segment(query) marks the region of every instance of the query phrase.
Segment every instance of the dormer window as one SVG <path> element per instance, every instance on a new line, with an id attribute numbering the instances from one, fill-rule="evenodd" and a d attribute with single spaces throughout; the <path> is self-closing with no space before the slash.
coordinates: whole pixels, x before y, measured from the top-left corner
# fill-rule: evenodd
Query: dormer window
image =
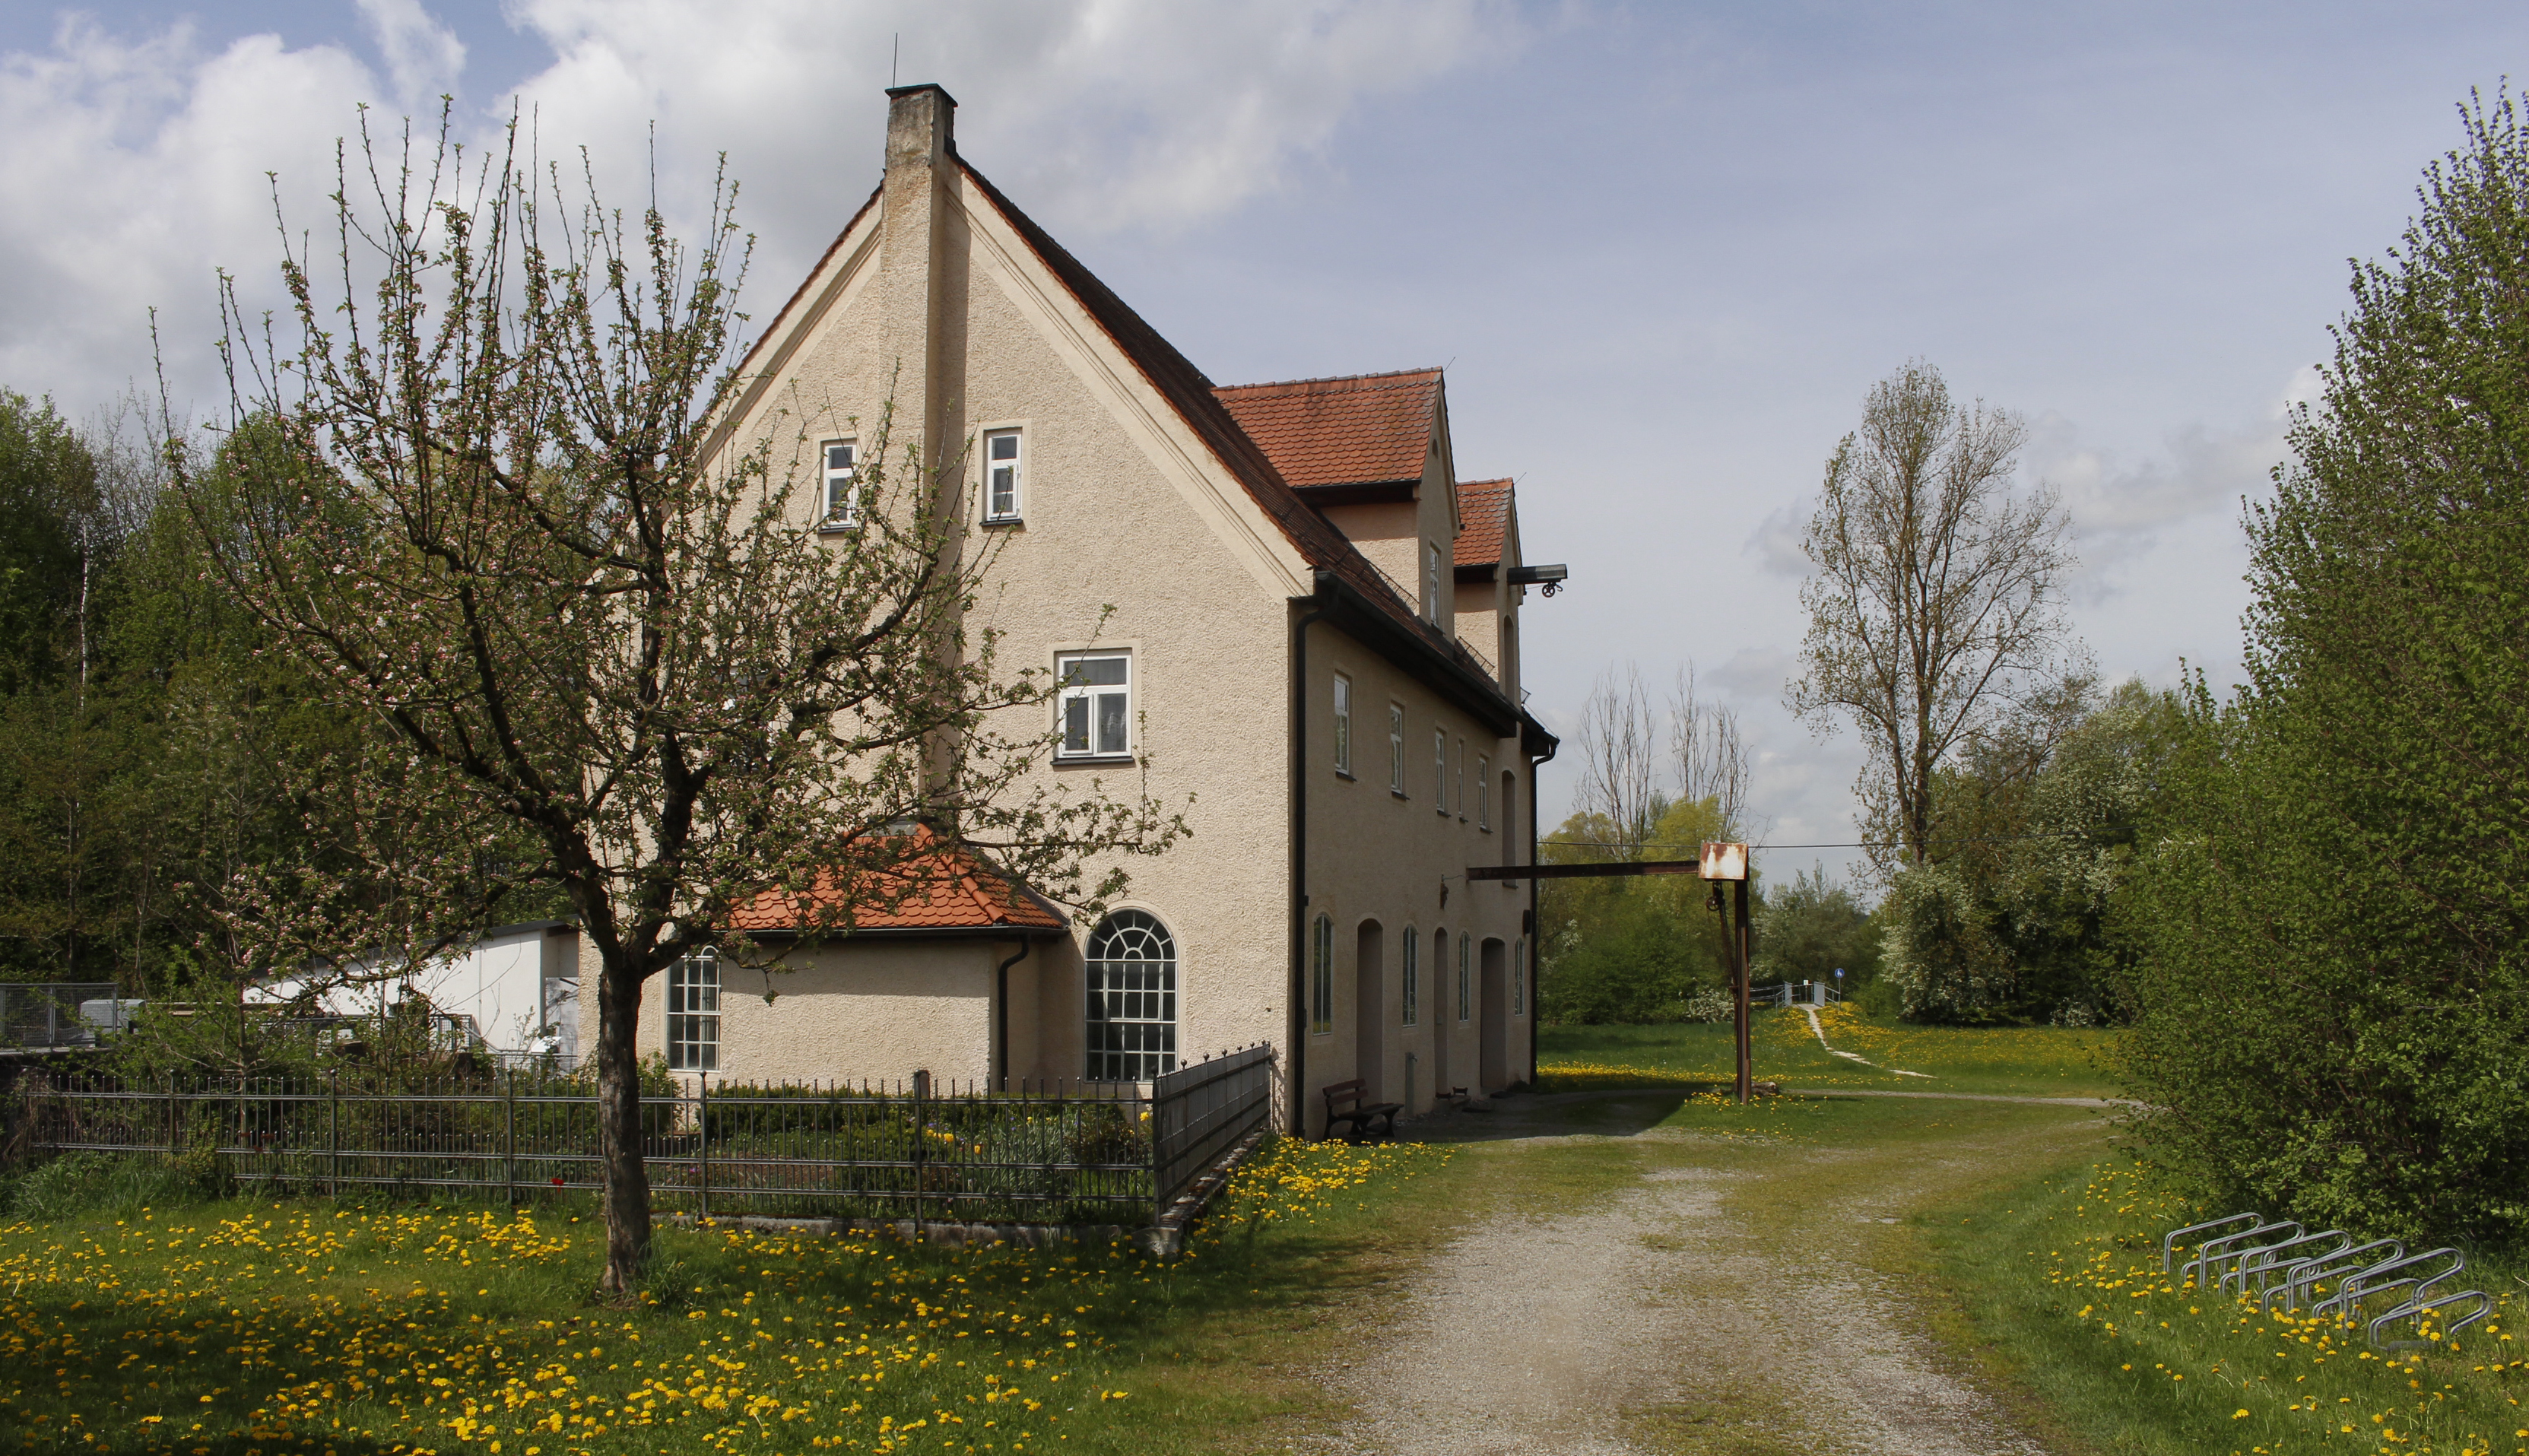
<path id="1" fill-rule="evenodd" d="M 1426 541 L 1424 592 L 1426 606 L 1425 613 L 1426 620 L 1436 625 L 1442 620 L 1441 570 L 1440 550 L 1437 544 Z"/>
<path id="2" fill-rule="evenodd" d="M 823 447 L 823 472 L 824 525 L 831 528 L 856 527 L 860 523 L 857 482 L 857 449 L 855 441 L 829 441 Z"/>
<path id="3" fill-rule="evenodd" d="M 985 483 L 984 519 L 988 522 L 1013 522 L 1021 518 L 1022 434 L 1013 429 L 988 432 L 985 437 Z"/>

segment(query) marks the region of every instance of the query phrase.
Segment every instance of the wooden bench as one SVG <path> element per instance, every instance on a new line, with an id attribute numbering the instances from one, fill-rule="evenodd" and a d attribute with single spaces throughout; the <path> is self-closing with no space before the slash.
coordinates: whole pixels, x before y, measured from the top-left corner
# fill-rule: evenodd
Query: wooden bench
<path id="1" fill-rule="evenodd" d="M 1367 1081 L 1356 1078 L 1320 1089 L 1325 1102 L 1326 1123 L 1324 1136 L 1330 1138 L 1338 1125 L 1348 1125 L 1352 1130 L 1345 1135 L 1348 1142 L 1358 1142 L 1365 1132 L 1372 1137 L 1392 1136 L 1394 1117 L 1404 1108 L 1397 1103 L 1367 1103 Z M 1380 1126 L 1375 1132 L 1370 1126 L 1375 1120 Z"/>

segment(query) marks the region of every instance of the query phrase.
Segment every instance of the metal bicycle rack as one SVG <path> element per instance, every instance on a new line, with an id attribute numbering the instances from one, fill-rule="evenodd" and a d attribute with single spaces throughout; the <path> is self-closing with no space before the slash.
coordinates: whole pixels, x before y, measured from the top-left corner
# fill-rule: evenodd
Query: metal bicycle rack
<path id="1" fill-rule="evenodd" d="M 2162 1239 L 2163 1271 L 2190 1277 L 2196 1289 L 2256 1295 L 2262 1314 L 2273 1315 L 2278 1295 L 2287 1311 L 2317 1295 L 2321 1280 L 2335 1280 L 2335 1292 L 2308 1305 L 2309 1315 L 2329 1318 L 2341 1328 L 2363 1323 L 2370 1347 L 2385 1350 L 2417 1349 L 2434 1343 L 2428 1339 L 2383 1340 L 2383 1332 L 2399 1321 L 2439 1321 L 2444 1340 L 2492 1317 L 2496 1300 L 2482 1290 L 2445 1290 L 2441 1287 L 2466 1270 L 2464 1254 L 2448 1246 L 2408 1255 L 2401 1242 L 2390 1238 L 2357 1245 L 2350 1234 L 2337 1228 L 2309 1234 L 2291 1220 L 2268 1221 L 2256 1213 L 2244 1213 L 2170 1230 Z M 2391 1305 L 2365 1319 L 2364 1303 L 2386 1297 Z M 2189 1246 L 2195 1256 L 2179 1266 L 2176 1254 Z M 2214 1234 L 2191 1246 L 2182 1241 L 2197 1234 Z"/>

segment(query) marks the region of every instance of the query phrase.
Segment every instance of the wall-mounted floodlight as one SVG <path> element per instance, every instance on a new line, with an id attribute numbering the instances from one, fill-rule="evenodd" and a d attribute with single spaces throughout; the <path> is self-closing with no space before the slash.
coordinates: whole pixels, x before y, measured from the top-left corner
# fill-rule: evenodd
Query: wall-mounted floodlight
<path id="1" fill-rule="evenodd" d="M 1556 594 L 1568 576 L 1568 566 L 1563 564 L 1545 564 L 1533 566 L 1521 566 L 1510 568 L 1508 579 L 1512 585 L 1541 585 L 1543 595 L 1550 597 Z"/>

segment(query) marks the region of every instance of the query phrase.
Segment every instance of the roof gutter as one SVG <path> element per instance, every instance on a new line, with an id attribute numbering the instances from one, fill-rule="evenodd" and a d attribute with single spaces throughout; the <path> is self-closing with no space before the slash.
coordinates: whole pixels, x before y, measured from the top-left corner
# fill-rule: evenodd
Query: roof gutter
<path id="1" fill-rule="evenodd" d="M 1449 653 L 1437 631 L 1409 625 L 1339 576 L 1320 567 L 1315 574 L 1316 596 L 1293 600 L 1313 606 L 1312 620 L 1323 619 L 1395 664 L 1501 738 L 1522 733 L 1521 715 L 1496 682 Z"/>
<path id="2" fill-rule="evenodd" d="M 1057 939 L 1069 935 L 1065 928 L 996 924 L 970 926 L 853 929 L 821 934 L 821 942 L 831 945 L 870 940 L 892 941 L 923 941 L 967 939 L 1040 941 Z M 765 943 L 801 940 L 803 934 L 795 928 L 771 928 L 740 931 L 752 940 Z"/>

